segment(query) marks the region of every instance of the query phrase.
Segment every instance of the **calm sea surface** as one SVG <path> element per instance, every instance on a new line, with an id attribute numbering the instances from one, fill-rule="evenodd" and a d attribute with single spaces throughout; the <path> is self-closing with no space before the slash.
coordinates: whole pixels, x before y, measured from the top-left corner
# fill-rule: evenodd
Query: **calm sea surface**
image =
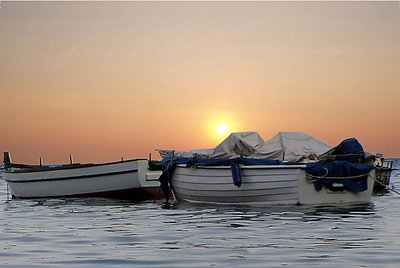
<path id="1" fill-rule="evenodd" d="M 0 178 L 0 267 L 322 267 L 400 267 L 400 196 L 394 193 L 373 197 L 370 205 L 342 207 L 305 207 L 287 206 L 260 208 L 256 207 L 239 207 L 180 204 L 170 210 L 164 210 L 160 208 L 161 203 L 145 202 L 137 203 L 104 199 L 60 199 L 38 200 L 12 200 L 7 203 L 6 192 L 6 183 Z M 395 171 L 391 179 L 395 189 L 400 190 L 400 171 Z"/>

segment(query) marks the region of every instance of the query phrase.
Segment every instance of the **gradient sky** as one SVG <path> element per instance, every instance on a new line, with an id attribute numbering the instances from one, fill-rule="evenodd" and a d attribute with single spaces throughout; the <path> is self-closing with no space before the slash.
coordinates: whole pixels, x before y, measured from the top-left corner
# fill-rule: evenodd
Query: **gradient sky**
<path id="1" fill-rule="evenodd" d="M 10 151 L 14 162 L 38 163 L 40 156 L 45 163 L 67 163 L 71 153 L 78 162 L 100 162 L 131 158 L 145 157 L 156 148 L 184 150 L 213 147 L 225 138 L 216 134 L 217 125 L 225 122 L 232 131 L 258 131 L 266 140 L 279 131 L 303 131 L 333 145 L 348 137 L 357 137 L 367 151 L 382 152 L 389 157 L 400 157 L 400 3 L 395 2 L 6 2 L 2 1 L 0 11 L 0 151 Z"/>

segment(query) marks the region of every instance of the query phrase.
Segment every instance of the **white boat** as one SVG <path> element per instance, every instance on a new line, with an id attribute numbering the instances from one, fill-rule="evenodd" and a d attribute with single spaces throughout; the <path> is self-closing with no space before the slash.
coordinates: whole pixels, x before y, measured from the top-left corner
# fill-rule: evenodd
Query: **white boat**
<path id="1" fill-rule="evenodd" d="M 345 188 L 343 183 L 337 182 L 319 190 L 316 190 L 313 180 L 308 177 L 306 173 L 306 165 L 264 165 L 248 166 L 244 165 L 240 166 L 242 181 L 240 187 L 234 185 L 230 166 L 205 166 L 187 167 L 183 164 L 179 164 L 176 168 L 171 179 L 171 187 L 177 200 L 191 202 L 221 204 L 263 205 L 286 204 L 294 205 L 305 204 L 330 204 L 353 203 L 367 203 L 370 199 L 373 187 L 374 180 L 369 177 L 367 190 L 360 192 L 354 192 Z M 373 174 L 369 174 L 366 176 L 373 176 Z"/>
<path id="2" fill-rule="evenodd" d="M 199 156 L 189 152 L 170 152 L 166 150 L 161 150 L 164 160 L 164 171 L 160 179 L 165 194 L 168 190 L 168 182 L 178 202 L 182 201 L 198 203 L 246 205 L 263 205 L 288 204 L 292 205 L 313 204 L 369 203 L 371 197 L 374 181 L 374 170 L 372 164 L 350 163 L 342 160 L 328 161 L 324 164 L 316 161 L 317 156 L 327 151 L 334 152 L 334 148 L 304 133 L 280 133 L 267 142 L 263 142 L 262 138 L 256 133 L 234 133 L 207 155 Z"/>
<path id="3" fill-rule="evenodd" d="M 153 171 L 149 169 L 149 161 L 145 159 L 136 159 L 123 161 L 98 164 L 76 164 L 45 166 L 36 166 L 12 164 L 5 163 L 6 168 L 3 172 L 3 176 L 9 187 L 11 193 L 14 198 L 33 198 L 85 196 L 112 197 L 127 199 L 140 200 L 149 198 L 155 196 L 159 187 L 159 183 L 158 178 L 162 171 Z"/>

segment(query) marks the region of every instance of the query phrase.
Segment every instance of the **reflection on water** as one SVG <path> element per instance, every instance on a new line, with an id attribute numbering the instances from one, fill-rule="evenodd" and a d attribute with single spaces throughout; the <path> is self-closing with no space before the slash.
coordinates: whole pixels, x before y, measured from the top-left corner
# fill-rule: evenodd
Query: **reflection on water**
<path id="1" fill-rule="evenodd" d="M 17 200 L 6 202 L 6 188 L 4 180 L 0 180 L 0 200 L 1 198 L 0 223 L 2 233 L 0 237 L 0 266 L 21 267 L 65 267 L 70 265 L 76 267 L 216 267 L 330 267 L 396 267 L 400 260 L 399 254 L 400 248 L 400 197 L 392 193 L 381 196 L 374 196 L 370 204 L 344 207 L 308 206 L 236 207 L 181 203 L 168 210 L 161 209 L 161 204 L 150 201 L 138 203 L 98 198 L 79 199 Z M 400 176 L 396 173 L 392 181 L 398 190 Z"/>

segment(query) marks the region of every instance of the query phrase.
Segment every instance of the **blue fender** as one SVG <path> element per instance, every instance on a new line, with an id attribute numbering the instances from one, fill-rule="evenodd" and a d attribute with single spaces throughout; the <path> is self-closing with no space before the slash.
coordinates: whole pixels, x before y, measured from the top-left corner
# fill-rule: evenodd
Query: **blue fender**
<path id="1" fill-rule="evenodd" d="M 242 179 L 240 166 L 236 161 L 232 161 L 231 166 L 231 171 L 233 182 L 235 186 L 240 187 L 242 183 Z"/>

